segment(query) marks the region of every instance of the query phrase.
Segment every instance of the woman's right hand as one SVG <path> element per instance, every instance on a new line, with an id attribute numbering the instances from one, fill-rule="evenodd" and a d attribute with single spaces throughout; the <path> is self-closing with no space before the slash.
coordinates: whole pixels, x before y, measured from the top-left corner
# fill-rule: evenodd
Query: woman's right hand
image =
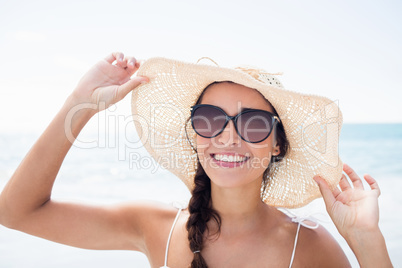
<path id="1" fill-rule="evenodd" d="M 132 57 L 126 57 L 121 53 L 112 53 L 89 70 L 82 78 L 73 92 L 18 167 L 3 190 L 0 195 L 0 224 L 24 232 L 53 241 L 77 247 L 93 249 L 128 249 L 146 252 L 144 236 L 153 235 L 160 236 L 159 230 L 161 219 L 166 218 L 166 208 L 139 203 L 126 205 L 110 206 L 94 206 L 56 201 L 52 200 L 52 189 L 59 170 L 76 137 L 92 115 L 99 110 L 104 109 L 120 100 L 143 81 L 148 81 L 147 77 L 131 77 L 141 65 Z M 175 210 L 171 210 L 166 226 L 170 224 L 170 220 L 175 214 Z"/>
<path id="2" fill-rule="evenodd" d="M 105 109 L 121 100 L 132 90 L 142 83 L 149 82 L 148 78 L 138 76 L 131 78 L 131 76 L 137 71 L 141 64 L 133 57 L 125 57 L 123 53 L 119 52 L 114 52 L 96 64 L 82 77 L 72 95 L 74 97 L 76 104 L 93 104 L 94 111 L 98 112 Z"/>

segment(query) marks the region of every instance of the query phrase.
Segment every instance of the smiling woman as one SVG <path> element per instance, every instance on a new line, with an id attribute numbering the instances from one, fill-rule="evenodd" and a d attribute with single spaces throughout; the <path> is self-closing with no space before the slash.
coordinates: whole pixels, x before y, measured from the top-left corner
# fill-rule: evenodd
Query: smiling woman
<path id="1" fill-rule="evenodd" d="M 239 210 L 244 206 L 235 202 L 223 202 L 218 200 L 224 195 L 224 199 L 234 200 L 245 193 L 246 188 L 250 189 L 248 204 L 253 207 L 261 203 L 260 189 L 263 184 L 262 196 L 264 194 L 268 180 L 267 172 L 274 156 L 286 155 L 288 142 L 285 138 L 277 141 L 270 135 L 279 118 L 271 105 L 258 91 L 241 85 L 227 82 L 214 83 L 207 87 L 203 92 L 193 108 L 191 117 L 194 130 L 197 134 L 197 152 L 199 160 L 196 174 L 194 180 L 195 186 L 189 206 L 190 215 L 187 225 L 191 250 L 200 251 L 204 248 L 202 235 L 206 229 L 220 231 L 222 227 L 222 220 L 221 216 L 225 215 L 225 221 L 231 221 L 225 214 L 235 207 L 236 213 L 247 215 Z M 197 267 L 206 266 L 206 262 L 199 251 L 194 257 L 193 265 Z M 254 251 L 264 246 L 254 243 L 244 246 Z M 211 205 L 211 199 L 205 201 L 205 195 L 215 200 L 215 209 Z M 226 114 L 225 110 L 235 114 L 240 108 L 241 112 L 236 115 L 230 116 Z M 283 127 L 278 127 L 279 136 L 284 137 Z M 225 205 L 217 212 L 219 202 Z M 203 218 L 216 220 L 208 223 Z M 210 250 L 203 250 L 203 254 L 207 254 Z M 264 230 L 254 230 L 259 234 Z M 247 141 L 240 143 L 240 139 Z M 246 212 L 249 208 L 243 208 Z M 231 189 L 231 193 L 226 189 Z"/>
<path id="2" fill-rule="evenodd" d="M 133 94 L 133 111 L 147 122 L 154 122 L 151 128 L 136 121 L 137 129 L 147 129 L 143 143 L 154 158 L 181 156 L 182 165 L 167 168 L 182 179 L 192 192 L 188 210 L 189 214 L 186 226 L 190 247 L 194 255 L 191 267 L 222 266 L 243 267 L 251 264 L 257 267 L 263 266 L 269 259 L 273 266 L 296 265 L 306 260 L 294 258 L 299 231 L 305 244 L 299 240 L 298 253 L 307 257 L 307 263 L 320 263 L 327 266 L 331 263 L 346 267 L 347 260 L 337 244 L 321 227 L 312 232 L 307 224 L 292 224 L 290 219 L 272 207 L 299 207 L 319 196 L 319 190 L 312 178 L 319 173 L 334 187 L 341 177 L 342 164 L 333 146 L 337 141 L 342 120 L 338 107 L 326 98 L 301 94 L 284 90 L 282 85 L 275 76 L 258 69 L 246 68 L 230 69 L 206 65 L 196 65 L 160 58 L 146 61 L 138 73 L 150 78 L 151 82 L 138 88 Z M 332 249 L 332 254 L 325 252 L 317 256 L 327 256 L 327 260 L 320 260 L 316 255 L 312 256 L 312 247 Z M 157 120 L 162 116 L 168 116 L 172 109 L 183 112 L 176 120 Z M 149 103 L 167 103 L 162 112 L 152 113 Z M 261 239 L 260 234 L 272 232 L 285 235 L 272 238 Z M 271 262 L 275 255 L 283 256 L 284 252 L 289 252 L 289 258 L 276 258 L 276 263 Z M 148 136 L 154 137 L 158 146 L 145 142 Z M 316 155 L 325 143 L 329 149 L 322 155 Z M 170 259 L 171 267 L 184 266 L 180 262 Z M 236 247 L 236 235 L 243 245 L 242 250 Z M 317 236 L 327 241 L 324 248 L 322 243 L 313 236 Z M 189 118 L 191 109 L 191 129 L 185 118 Z M 246 257 L 239 252 L 250 249 Z M 246 112 L 255 116 L 243 118 Z M 327 117 L 331 118 L 331 124 L 325 124 Z M 145 92 L 155 93 L 149 98 Z M 273 249 L 271 243 L 276 242 L 277 246 Z M 279 246 L 278 241 L 283 241 L 283 247 Z"/>
<path id="3" fill-rule="evenodd" d="M 365 191 L 361 180 L 349 166 L 342 164 L 337 153 L 337 145 L 342 118 L 339 108 L 328 98 L 307 95 L 285 90 L 274 74 L 252 68 L 227 68 L 182 62 L 161 58 L 150 59 L 141 64 L 134 58 L 115 52 L 96 64 L 80 81 L 51 123 L 23 160 L 0 195 L 0 223 L 5 226 L 56 242 L 81 248 L 133 250 L 145 253 L 152 267 L 293 267 L 349 267 L 348 260 L 338 244 L 323 227 L 302 218 L 290 217 L 276 209 L 280 207 L 293 208 L 303 206 L 322 194 L 329 214 L 341 235 L 345 238 L 362 266 L 392 267 L 379 225 L 378 198 L 380 191 L 376 182 L 369 174 L 364 177 L 371 189 Z M 106 207 L 55 201 L 52 197 L 52 187 L 64 159 L 82 129 L 91 117 L 122 99 L 132 90 L 133 119 L 145 147 L 154 159 L 184 182 L 193 195 L 188 205 L 174 207 L 157 202 L 138 201 Z M 200 126 L 196 121 L 201 119 L 206 124 Z M 342 169 L 352 181 L 351 185 Z"/>

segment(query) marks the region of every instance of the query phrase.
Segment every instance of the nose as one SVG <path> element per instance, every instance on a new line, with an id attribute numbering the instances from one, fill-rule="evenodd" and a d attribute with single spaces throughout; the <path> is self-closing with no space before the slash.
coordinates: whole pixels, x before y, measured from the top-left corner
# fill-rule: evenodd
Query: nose
<path id="1" fill-rule="evenodd" d="M 221 133 L 217 136 L 219 145 L 224 146 L 229 146 L 234 145 L 239 143 L 239 140 L 240 138 L 235 128 L 234 121 L 232 120 L 230 120 Z"/>

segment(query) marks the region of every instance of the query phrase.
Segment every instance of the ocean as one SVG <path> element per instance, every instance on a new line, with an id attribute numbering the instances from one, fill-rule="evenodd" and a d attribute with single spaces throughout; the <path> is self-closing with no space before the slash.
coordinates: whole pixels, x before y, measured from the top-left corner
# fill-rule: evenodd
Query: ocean
<path id="1" fill-rule="evenodd" d="M 109 204 L 141 199 L 155 200 L 167 203 L 178 200 L 188 200 L 190 195 L 187 189 L 181 181 L 167 171 L 156 165 L 135 137 L 132 129 L 125 129 L 116 136 L 106 131 L 83 131 L 65 159 L 54 187 L 52 198 L 59 200 L 64 200 L 94 204 Z M 402 267 L 402 207 L 402 196 L 399 192 L 402 188 L 402 124 L 344 124 L 339 144 L 339 150 L 342 161 L 349 164 L 360 175 L 368 173 L 378 181 L 382 193 L 379 200 L 380 208 L 380 227 L 384 235 L 394 267 Z M 100 251 L 79 249 L 51 242 L 0 226 L 0 267 L 5 268 L 22 267 L 26 268 L 35 267 L 47 268 L 54 267 L 65 268 L 73 266 L 77 268 L 92 267 L 104 268 L 109 267 L 150 267 L 146 258 L 142 253 L 127 251 Z M 40 133 L 0 131 L 0 190 L 2 189 Z M 326 214 L 322 199 L 317 199 L 305 207 L 294 212 L 315 214 L 340 244 L 348 257 L 353 267 L 359 267 L 351 251 Z"/>

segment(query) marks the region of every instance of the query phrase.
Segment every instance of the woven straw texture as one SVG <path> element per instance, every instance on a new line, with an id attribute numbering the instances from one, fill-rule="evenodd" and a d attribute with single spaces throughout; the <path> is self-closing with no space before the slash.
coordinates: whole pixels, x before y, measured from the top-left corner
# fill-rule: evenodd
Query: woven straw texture
<path id="1" fill-rule="evenodd" d="M 190 117 L 190 107 L 194 104 L 205 87 L 216 81 L 231 81 L 258 90 L 275 108 L 284 126 L 290 147 L 284 159 L 272 167 L 267 188 L 262 198 L 265 203 L 278 207 L 293 208 L 302 206 L 321 196 L 319 190 L 312 178 L 316 175 L 322 176 L 332 188 L 336 187 L 341 177 L 342 171 L 342 163 L 338 155 L 338 143 L 342 122 L 342 115 L 336 103 L 324 97 L 302 94 L 284 89 L 282 85 L 276 77 L 258 69 L 246 68 L 225 68 L 209 65 L 188 63 L 162 58 L 152 58 L 143 63 L 139 70 L 137 75 L 149 77 L 150 82 L 139 87 L 133 91 L 132 100 L 132 109 L 135 126 L 143 144 L 150 154 L 162 167 L 167 169 L 181 179 L 191 191 L 196 167 L 196 152 L 191 148 L 185 132 L 186 127 L 190 140 L 194 141 L 195 135 L 187 119 Z"/>

